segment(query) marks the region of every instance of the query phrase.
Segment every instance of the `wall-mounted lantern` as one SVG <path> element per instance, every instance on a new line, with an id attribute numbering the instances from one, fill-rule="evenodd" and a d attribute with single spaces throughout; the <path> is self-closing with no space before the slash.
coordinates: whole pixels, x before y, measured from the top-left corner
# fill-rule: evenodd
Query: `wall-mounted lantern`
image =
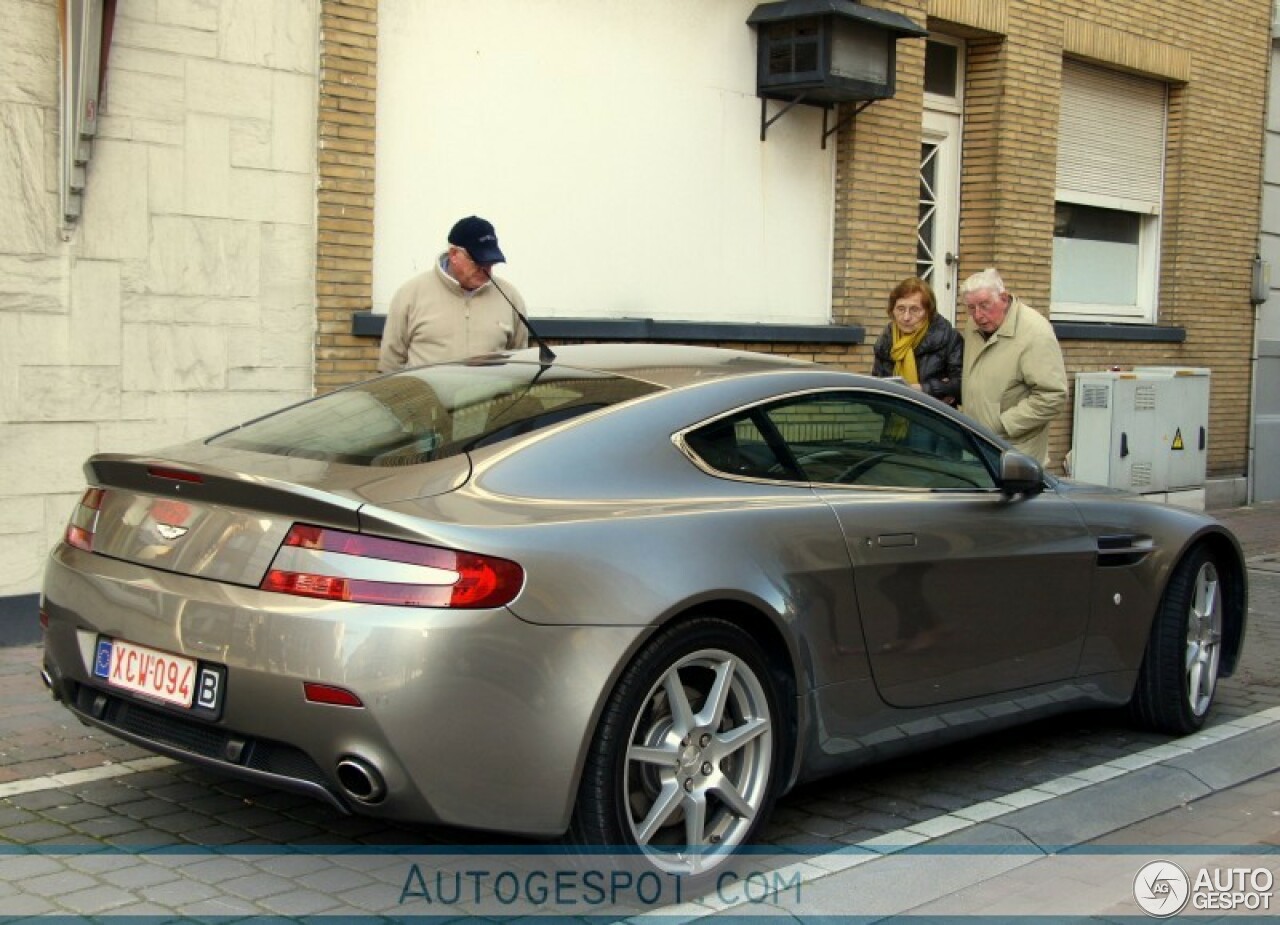
<path id="1" fill-rule="evenodd" d="M 924 38 L 928 32 L 901 14 L 865 6 L 850 0 L 785 0 L 758 5 L 746 22 L 758 30 L 757 94 L 761 99 L 761 140 L 765 140 L 767 128 L 796 104 L 816 105 L 824 108 L 822 145 L 843 123 L 827 129 L 827 113 L 839 103 L 860 102 L 849 119 L 875 100 L 893 97 L 896 87 L 896 41 L 907 37 Z M 765 108 L 769 99 L 787 102 L 783 109 L 769 119 Z"/>

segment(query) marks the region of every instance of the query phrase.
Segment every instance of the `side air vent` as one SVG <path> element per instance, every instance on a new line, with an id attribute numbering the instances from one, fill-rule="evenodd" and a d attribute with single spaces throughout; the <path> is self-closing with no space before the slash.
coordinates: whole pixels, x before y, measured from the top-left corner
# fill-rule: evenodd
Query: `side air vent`
<path id="1" fill-rule="evenodd" d="M 1139 563 L 1151 553 L 1154 548 L 1153 539 L 1148 536 L 1128 534 L 1099 536 L 1097 539 L 1098 551 L 1098 566 L 1103 567 L 1125 567 Z"/>

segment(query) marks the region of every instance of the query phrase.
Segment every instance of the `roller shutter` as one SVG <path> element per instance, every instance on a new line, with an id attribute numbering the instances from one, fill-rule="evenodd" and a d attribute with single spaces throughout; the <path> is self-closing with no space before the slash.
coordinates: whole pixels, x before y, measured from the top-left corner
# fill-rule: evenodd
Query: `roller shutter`
<path id="1" fill-rule="evenodd" d="M 1063 64 L 1057 179 L 1057 200 L 1151 214 L 1159 213 L 1162 193 L 1167 107 L 1166 84 L 1066 59 Z"/>

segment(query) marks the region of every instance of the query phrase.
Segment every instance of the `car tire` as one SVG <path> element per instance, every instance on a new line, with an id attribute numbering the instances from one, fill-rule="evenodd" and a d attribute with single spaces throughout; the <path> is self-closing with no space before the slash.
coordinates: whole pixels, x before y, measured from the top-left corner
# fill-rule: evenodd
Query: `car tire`
<path id="1" fill-rule="evenodd" d="M 717 869 L 759 834 L 774 803 L 783 736 L 778 701 L 778 689 L 761 646 L 743 628 L 718 617 L 701 616 L 660 631 L 626 667 L 609 698 L 589 748 L 569 838 L 585 845 L 616 846 L 662 872 L 699 879 Z"/>
<path id="2" fill-rule="evenodd" d="M 1174 568 L 1157 609 L 1131 705 L 1131 711 L 1138 722 L 1153 730 L 1179 735 L 1191 733 L 1202 727 L 1212 703 L 1218 680 L 1222 647 L 1224 611 L 1222 569 L 1211 551 L 1203 545 L 1192 549 Z"/>

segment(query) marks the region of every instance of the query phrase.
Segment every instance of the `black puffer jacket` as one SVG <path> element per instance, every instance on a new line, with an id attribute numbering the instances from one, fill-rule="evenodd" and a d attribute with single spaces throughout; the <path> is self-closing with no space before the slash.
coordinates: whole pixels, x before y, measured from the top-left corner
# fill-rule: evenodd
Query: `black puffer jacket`
<path id="1" fill-rule="evenodd" d="M 963 342 L 955 328 L 942 315 L 935 315 L 924 337 L 915 351 L 916 365 L 923 391 L 934 397 L 954 405 L 960 403 L 963 362 Z M 875 344 L 872 375 L 882 377 L 893 376 L 894 364 L 890 355 L 893 339 L 893 323 L 889 322 Z"/>

